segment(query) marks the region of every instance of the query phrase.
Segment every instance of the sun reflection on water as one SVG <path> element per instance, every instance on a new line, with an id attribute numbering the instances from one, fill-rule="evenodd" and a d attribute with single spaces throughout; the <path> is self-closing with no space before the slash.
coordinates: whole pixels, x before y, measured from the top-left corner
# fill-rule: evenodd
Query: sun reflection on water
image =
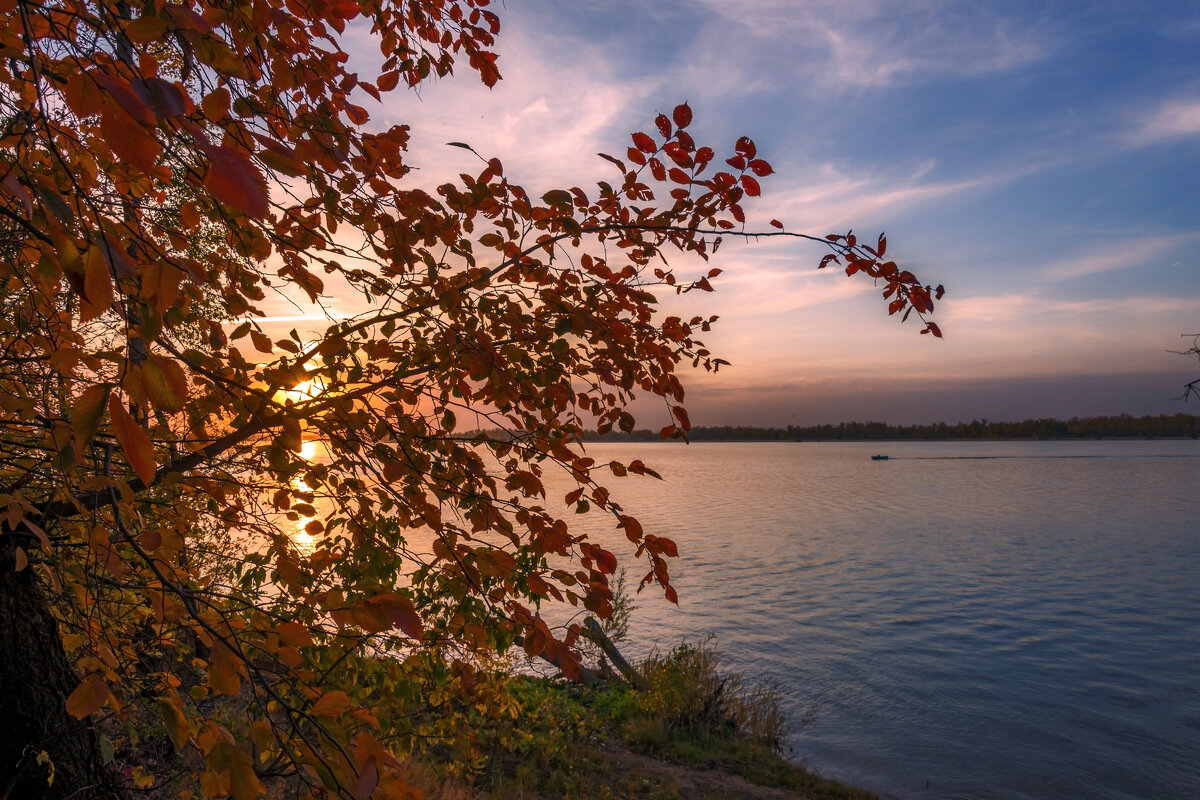
<path id="1" fill-rule="evenodd" d="M 319 517 L 315 515 L 302 515 L 293 523 L 294 527 L 289 536 L 301 554 L 307 556 L 313 553 L 322 537 L 321 534 L 312 535 L 305 530 L 308 524 Z M 328 456 L 328 450 L 324 441 L 314 440 L 307 440 L 302 443 L 300 454 L 303 459 L 309 462 Z M 291 480 L 290 485 L 293 490 L 300 492 L 312 492 L 313 490 L 301 477 L 297 476 Z M 315 507 L 320 514 L 319 499 L 315 497 L 310 504 Z"/>

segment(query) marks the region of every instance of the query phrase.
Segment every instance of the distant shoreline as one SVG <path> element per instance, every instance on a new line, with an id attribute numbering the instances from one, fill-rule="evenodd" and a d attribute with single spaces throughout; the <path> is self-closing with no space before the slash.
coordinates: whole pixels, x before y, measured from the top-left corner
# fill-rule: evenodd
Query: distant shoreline
<path id="1" fill-rule="evenodd" d="M 994 422 L 985 419 L 949 424 L 943 422 L 920 425 L 899 426 L 878 422 L 847 422 L 834 425 L 771 427 L 737 426 L 714 426 L 692 427 L 685 437 L 694 442 L 731 441 L 738 442 L 788 441 L 793 442 L 821 442 L 984 441 L 1093 440 L 1142 439 L 1200 439 L 1200 415 L 1177 414 L 1137 417 L 1129 415 L 1060 419 L 1029 419 L 1018 422 Z M 669 426 L 662 431 L 648 430 L 589 432 L 587 442 L 621 441 L 652 442 L 684 438 Z"/>

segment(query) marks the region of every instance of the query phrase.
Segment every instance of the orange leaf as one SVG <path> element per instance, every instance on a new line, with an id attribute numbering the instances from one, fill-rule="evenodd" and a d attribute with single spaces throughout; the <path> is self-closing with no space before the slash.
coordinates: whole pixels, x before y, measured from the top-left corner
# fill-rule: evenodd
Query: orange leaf
<path id="1" fill-rule="evenodd" d="M 147 433 L 130 415 L 117 395 L 111 395 L 108 401 L 108 408 L 115 436 L 132 468 L 144 485 L 150 485 L 153 481 L 156 469 L 153 445 Z"/>
<path id="2" fill-rule="evenodd" d="M 279 625 L 274 629 L 282 641 L 297 647 L 308 646 L 312 644 L 312 638 L 310 633 L 306 627 L 299 623 L 295 622 L 286 622 Z"/>
<path id="3" fill-rule="evenodd" d="M 179 411 L 186 401 L 188 386 L 186 377 L 179 365 L 171 359 L 155 354 L 144 363 L 141 370 L 143 385 L 147 396 L 157 408 L 169 412 Z"/>
<path id="4" fill-rule="evenodd" d="M 310 711 L 314 716 L 339 717 L 348 710 L 352 703 L 349 697 L 344 691 L 334 690 L 325 693 L 313 706 Z"/>
<path id="5" fill-rule="evenodd" d="M 377 88 L 382 92 L 388 92 L 397 87 L 399 79 L 399 70 L 391 70 L 380 75 L 376 83 Z"/>
<path id="6" fill-rule="evenodd" d="M 155 703 L 162 718 L 168 734 L 177 751 L 181 751 L 190 737 L 190 731 L 185 717 L 179 705 L 178 697 L 160 697 Z"/>
<path id="7" fill-rule="evenodd" d="M 81 447 L 88 442 L 97 429 L 112 387 L 106 383 L 90 387 L 82 393 L 76 401 L 71 413 L 71 421 L 74 437 Z"/>
<path id="8" fill-rule="evenodd" d="M 81 300 L 80 321 L 89 321 L 99 316 L 111 306 L 114 298 L 113 293 L 112 279 L 108 263 L 102 251 L 103 244 L 95 244 L 87 250 L 85 267 L 84 296 Z"/>
<path id="9" fill-rule="evenodd" d="M 85 677 L 66 700 L 66 709 L 74 717 L 82 719 L 99 710 L 109 698 L 111 693 L 101 674 L 93 673 Z"/>
<path id="10" fill-rule="evenodd" d="M 273 352 L 273 343 L 267 335 L 257 330 L 251 329 L 249 332 L 255 348 L 261 352 L 269 354 Z"/>

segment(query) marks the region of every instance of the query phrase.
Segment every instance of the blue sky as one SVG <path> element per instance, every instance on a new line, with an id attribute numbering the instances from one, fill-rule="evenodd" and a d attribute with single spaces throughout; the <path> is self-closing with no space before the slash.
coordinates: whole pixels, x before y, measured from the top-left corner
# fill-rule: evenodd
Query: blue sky
<path id="1" fill-rule="evenodd" d="M 723 248 L 717 264 L 726 270 L 713 295 L 688 295 L 684 309 L 723 317 L 705 344 L 735 365 L 717 375 L 691 374 L 688 404 L 694 424 L 807 424 L 869 418 L 897 423 L 1200 410 L 1173 399 L 1199 366 L 1165 351 L 1187 345 L 1179 336 L 1200 328 L 1200 4 L 1179 2 L 1006 2 L 715 0 L 661 2 L 513 0 L 501 7 L 500 68 L 505 80 L 490 91 L 465 74 L 373 108 L 373 124 L 412 124 L 414 162 L 434 181 L 475 165 L 445 141 L 465 141 L 505 162 L 507 173 L 533 191 L 612 177 L 594 152 L 622 153 L 633 130 L 650 128 L 654 114 L 687 100 L 696 113 L 695 138 L 728 147 L 739 134 L 751 135 L 776 168 L 750 218 L 762 227 L 773 216 L 806 233 L 887 231 L 891 255 L 949 292 L 934 315 L 947 335 L 940 343 L 891 318 L 871 284 L 814 270 L 820 251 L 778 243 Z M 642 420 L 653 427 L 659 409 L 645 407 Z M 372 61 L 366 49 L 352 53 L 365 66 Z"/>

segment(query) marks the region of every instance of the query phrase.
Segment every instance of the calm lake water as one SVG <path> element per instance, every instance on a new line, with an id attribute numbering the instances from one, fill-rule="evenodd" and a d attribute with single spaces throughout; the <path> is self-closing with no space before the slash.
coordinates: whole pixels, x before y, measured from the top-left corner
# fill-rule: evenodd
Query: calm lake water
<path id="1" fill-rule="evenodd" d="M 672 568 L 682 607 L 642 593 L 624 650 L 635 656 L 714 633 L 730 667 L 781 685 L 793 719 L 811 718 L 792 738 L 793 756 L 818 771 L 897 798 L 1200 798 L 1200 442 L 1190 441 L 926 443 L 600 444 L 588 449 L 597 461 L 641 457 L 667 480 L 613 479 L 606 484 L 648 531 L 677 539 L 682 554 Z M 870 461 L 874 452 L 888 453 L 889 461 Z"/>

